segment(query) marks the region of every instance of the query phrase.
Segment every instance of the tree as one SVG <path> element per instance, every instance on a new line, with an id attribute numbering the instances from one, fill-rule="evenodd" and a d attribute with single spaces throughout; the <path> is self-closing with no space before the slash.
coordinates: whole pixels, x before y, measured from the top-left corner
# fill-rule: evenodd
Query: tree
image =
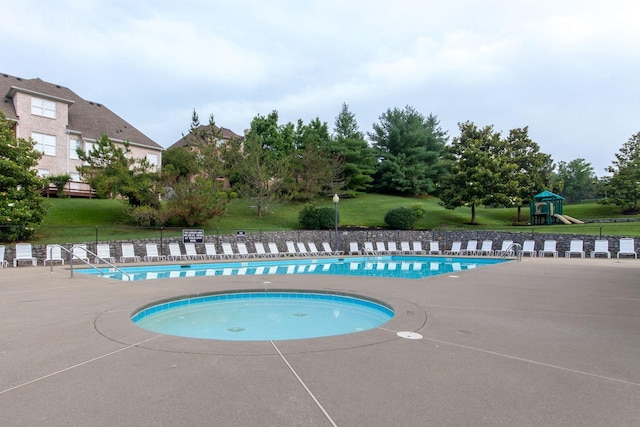
<path id="1" fill-rule="evenodd" d="M 4 113 L 0 109 L 0 242 L 10 242 L 27 239 L 32 235 L 35 229 L 42 221 L 46 213 L 46 208 L 41 193 L 46 181 L 38 176 L 35 167 L 43 154 L 34 148 L 35 144 L 32 140 L 16 138 L 13 123 L 7 119 Z"/>
<path id="2" fill-rule="evenodd" d="M 554 177 L 558 187 L 561 188 L 561 194 L 570 202 L 576 202 L 584 199 L 593 198 L 595 194 L 597 178 L 592 165 L 581 158 L 577 158 L 568 162 L 560 161 L 556 166 L 556 173 Z"/>
<path id="3" fill-rule="evenodd" d="M 104 133 L 100 140 L 96 142 L 88 153 L 79 148 L 77 152 L 79 157 L 85 164 L 76 168 L 85 181 L 89 183 L 99 197 L 108 198 L 123 197 L 133 207 L 144 205 L 149 206 L 157 206 L 159 202 L 157 187 L 159 178 L 157 173 L 151 171 L 152 167 L 146 159 L 136 159 L 132 157 L 128 142 L 124 142 L 121 148 L 107 137 Z"/>
<path id="4" fill-rule="evenodd" d="M 221 184 L 217 181 L 209 179 L 203 176 L 198 176 L 192 180 L 181 178 L 173 186 L 174 193 L 172 197 L 168 198 L 166 205 L 166 215 L 171 223 L 178 225 L 185 225 L 190 227 L 198 225 L 203 225 L 212 218 L 223 215 L 225 211 L 228 200 L 227 193 L 221 190 Z"/>
<path id="5" fill-rule="evenodd" d="M 515 182 L 511 181 L 505 182 L 503 178 L 516 170 L 517 165 L 506 161 L 504 143 L 500 138 L 500 134 L 494 131 L 492 126 L 487 126 L 481 129 L 471 122 L 459 123 L 460 136 L 453 139 L 452 145 L 448 149 L 448 156 L 451 163 L 450 175 L 443 185 L 443 190 L 440 194 L 441 204 L 448 209 L 454 209 L 461 206 L 469 206 L 471 210 L 471 224 L 476 224 L 476 206 L 483 204 L 490 204 L 507 205 L 511 204 L 510 195 L 514 193 Z"/>
<path id="6" fill-rule="evenodd" d="M 436 117 L 432 115 L 426 118 L 408 105 L 404 110 L 397 109 L 389 110 L 380 116 L 380 122 L 373 125 L 373 132 L 368 134 L 378 152 L 379 162 L 374 177 L 374 189 L 379 192 L 406 195 L 421 195 L 435 192 L 437 183 L 446 175 L 445 165 L 441 160 L 445 150 L 445 144 L 447 140 L 446 132 L 442 130 Z"/>
<path id="7" fill-rule="evenodd" d="M 294 147 L 292 138 L 293 126 L 289 124 L 282 126 L 278 126 L 278 114 L 274 111 L 268 117 L 256 116 L 252 121 L 250 130 L 246 135 L 243 146 L 242 157 L 236 167 L 238 178 L 237 188 L 240 195 L 252 201 L 256 208 L 258 218 L 262 217 L 269 205 L 277 200 L 284 200 L 291 197 L 292 188 L 286 188 L 286 184 L 292 180 L 290 162 Z"/>
<path id="8" fill-rule="evenodd" d="M 552 161 L 551 156 L 540 152 L 539 145 L 530 139 L 528 135 L 528 127 L 511 129 L 507 138 L 506 136 L 505 145 L 506 153 L 510 162 L 515 163 L 516 167 L 511 174 L 511 168 L 506 168 L 507 174 L 502 173 L 503 179 L 513 181 L 510 188 L 513 192 L 513 203 L 517 208 L 517 221 L 521 221 L 521 208 L 532 200 L 533 196 L 538 193 L 548 185 L 551 177 Z"/>
<path id="9" fill-rule="evenodd" d="M 293 136 L 295 148 L 292 158 L 294 178 L 297 184 L 295 199 L 307 201 L 320 194 L 332 195 L 340 191 L 344 184 L 341 178 L 344 160 L 336 154 L 331 152 L 331 138 L 329 134 L 327 125 L 317 118 L 306 124 L 299 120 Z"/>
<path id="10" fill-rule="evenodd" d="M 334 159 L 343 159 L 344 164 L 342 174 L 342 181 L 346 190 L 361 191 L 365 191 L 370 188 L 377 163 L 377 159 L 373 149 L 369 145 L 360 131 L 354 114 L 350 112 L 346 103 L 343 103 L 340 113 L 336 118 L 333 133 L 332 150 L 334 154 Z"/>
<path id="11" fill-rule="evenodd" d="M 195 152 L 189 149 L 182 147 L 174 147 L 166 150 L 162 156 L 162 173 L 165 177 L 165 182 L 170 183 L 174 182 L 179 178 L 183 178 L 190 179 L 198 173 L 199 169 L 197 161 L 197 156 Z"/>
<path id="12" fill-rule="evenodd" d="M 614 204 L 622 208 L 623 213 L 632 214 L 639 213 L 638 200 L 640 196 L 640 131 L 632 136 L 628 140 L 615 155 L 616 159 L 612 163 L 606 170 L 613 175 L 604 178 L 604 185 L 607 197 L 601 202 L 607 204 Z"/>

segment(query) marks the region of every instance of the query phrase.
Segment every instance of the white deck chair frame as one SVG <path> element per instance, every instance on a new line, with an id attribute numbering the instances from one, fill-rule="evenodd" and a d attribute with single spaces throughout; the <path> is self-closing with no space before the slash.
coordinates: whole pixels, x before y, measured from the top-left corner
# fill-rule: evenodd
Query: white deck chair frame
<path id="1" fill-rule="evenodd" d="M 96 256 L 94 259 L 94 263 L 97 264 L 102 260 L 103 260 L 112 264 L 116 262 L 116 258 L 111 255 L 110 245 L 105 243 L 96 245 Z"/>
<path id="2" fill-rule="evenodd" d="M 515 252 L 513 246 L 513 241 L 511 240 L 503 240 L 501 245 L 501 249 L 494 251 L 494 255 L 497 256 L 514 256 Z"/>
<path id="3" fill-rule="evenodd" d="M 594 245 L 594 249 L 590 254 L 590 258 L 595 258 L 599 255 L 606 255 L 607 258 L 611 258 L 611 252 L 609 249 L 609 244 L 608 240 L 602 239 L 600 239 L 595 241 Z"/>
<path id="4" fill-rule="evenodd" d="M 15 249 L 15 255 L 13 261 L 13 266 L 16 267 L 18 266 L 19 262 L 30 262 L 33 266 L 37 266 L 37 259 L 33 255 L 33 249 L 31 243 L 17 243 Z"/>
<path id="5" fill-rule="evenodd" d="M 162 255 L 160 255 L 158 249 L 158 245 L 154 243 L 146 243 L 145 246 L 146 255 L 143 258 L 145 262 L 158 261 L 162 261 L 166 260 L 166 256 Z"/>
<path id="6" fill-rule="evenodd" d="M 4 268 L 8 267 L 8 262 L 5 258 L 5 247 L 4 245 L 0 245 L 0 268 Z"/>
<path id="7" fill-rule="evenodd" d="M 456 241 L 452 242 L 452 245 L 449 250 L 445 250 L 444 254 L 447 255 L 461 255 L 462 247 L 462 242 L 460 241 Z"/>
<path id="8" fill-rule="evenodd" d="M 535 257 L 537 256 L 537 252 L 535 248 L 535 241 L 533 240 L 525 240 L 522 246 L 521 255 L 528 255 L 531 257 Z"/>
<path id="9" fill-rule="evenodd" d="M 462 256 L 463 255 L 476 255 L 477 253 L 477 244 L 478 244 L 477 240 L 472 240 L 467 241 L 467 245 L 466 248 L 465 248 L 460 251 Z"/>
<path id="10" fill-rule="evenodd" d="M 632 238 L 621 238 L 619 242 L 619 250 L 617 253 L 617 258 L 620 258 L 620 256 L 632 256 L 637 260 L 638 254 L 635 250 L 635 240 Z"/>
<path id="11" fill-rule="evenodd" d="M 74 244 L 72 247 L 72 262 L 76 260 L 80 260 L 85 262 L 88 263 L 90 262 L 88 256 L 86 244 Z"/>
<path id="12" fill-rule="evenodd" d="M 437 241 L 430 241 L 429 244 L 429 249 L 428 254 L 435 254 L 439 255 L 443 253 L 442 252 L 439 247 L 439 242 Z"/>
<path id="13" fill-rule="evenodd" d="M 131 243 L 122 243 L 121 246 L 121 253 L 120 262 L 126 262 L 127 260 L 131 260 L 135 262 L 139 262 L 140 261 L 140 257 L 135 254 L 135 249 L 133 244 Z"/>
<path id="14" fill-rule="evenodd" d="M 62 250 L 60 245 L 54 244 L 50 245 L 46 245 L 45 252 L 46 250 L 45 257 L 43 260 L 43 265 L 47 265 L 48 261 L 51 265 L 55 262 L 60 262 L 62 266 L 66 263 L 62 255 Z"/>
<path id="15" fill-rule="evenodd" d="M 584 246 L 583 240 L 575 239 L 574 239 L 570 241 L 570 246 L 569 250 L 565 251 L 565 257 L 570 259 L 572 255 L 579 255 L 581 259 L 582 258 L 585 258 L 585 252 L 583 248 Z"/>
<path id="16" fill-rule="evenodd" d="M 538 256 L 540 257 L 544 257 L 549 254 L 556 258 L 558 257 L 558 252 L 556 248 L 558 243 L 554 240 L 546 240 L 543 245 L 543 249 L 538 252 Z"/>

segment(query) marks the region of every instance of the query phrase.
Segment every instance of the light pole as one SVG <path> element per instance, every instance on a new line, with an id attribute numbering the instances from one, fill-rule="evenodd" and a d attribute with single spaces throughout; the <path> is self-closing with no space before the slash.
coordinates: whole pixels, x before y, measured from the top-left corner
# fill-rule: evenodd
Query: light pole
<path id="1" fill-rule="evenodd" d="M 340 199 L 338 195 L 334 194 L 333 198 L 335 215 L 335 251 L 339 251 L 338 238 L 338 204 Z"/>

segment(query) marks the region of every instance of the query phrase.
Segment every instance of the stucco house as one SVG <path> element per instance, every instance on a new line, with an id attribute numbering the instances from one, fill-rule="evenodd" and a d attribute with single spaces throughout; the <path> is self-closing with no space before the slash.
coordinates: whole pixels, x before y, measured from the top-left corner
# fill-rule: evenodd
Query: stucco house
<path id="1" fill-rule="evenodd" d="M 85 100 L 69 89 L 63 86 L 46 82 L 38 78 L 26 79 L 5 74 L 0 74 L 0 108 L 10 120 L 15 121 L 15 132 L 17 137 L 36 141 L 36 148 L 44 153 L 37 167 L 40 176 L 50 176 L 66 174 L 71 175 L 71 181 L 67 186 L 67 193 L 73 196 L 86 196 L 90 194 L 89 186 L 81 181 L 76 168 L 83 163 L 78 158 L 76 149 L 90 150 L 93 144 L 105 134 L 116 144 L 128 141 L 133 158 L 145 158 L 152 164 L 159 168 L 161 164 L 162 147 L 102 104 Z"/>

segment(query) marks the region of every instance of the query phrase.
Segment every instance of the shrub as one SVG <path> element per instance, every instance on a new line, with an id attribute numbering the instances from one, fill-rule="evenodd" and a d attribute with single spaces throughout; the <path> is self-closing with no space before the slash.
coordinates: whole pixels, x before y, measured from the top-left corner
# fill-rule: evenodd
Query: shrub
<path id="1" fill-rule="evenodd" d="M 399 208 L 396 208 L 389 211 L 385 214 L 384 221 L 388 226 L 395 229 L 404 230 L 408 230 L 413 228 L 418 220 L 418 216 L 415 210 L 410 208 L 403 207 Z"/>
<path id="2" fill-rule="evenodd" d="M 70 181 L 71 177 L 69 174 L 63 174 L 61 175 L 55 175 L 48 178 L 51 183 L 53 183 L 56 188 L 56 194 L 59 199 L 65 197 L 65 188 L 66 184 Z"/>
<path id="3" fill-rule="evenodd" d="M 302 228 L 315 230 L 318 229 L 332 229 L 335 224 L 335 213 L 334 209 L 327 207 L 317 207 L 312 204 L 307 204 L 299 214 L 299 222 Z"/>

